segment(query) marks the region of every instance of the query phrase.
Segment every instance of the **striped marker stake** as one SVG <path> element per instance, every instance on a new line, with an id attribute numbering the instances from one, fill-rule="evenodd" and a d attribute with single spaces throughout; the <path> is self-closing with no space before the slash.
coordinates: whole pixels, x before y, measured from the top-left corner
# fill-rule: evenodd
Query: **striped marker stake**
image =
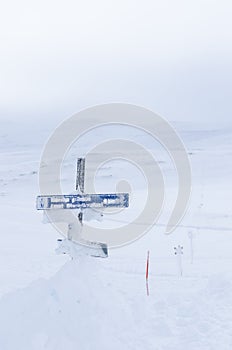
<path id="1" fill-rule="evenodd" d="M 149 262 L 150 254 L 148 250 L 147 255 L 146 270 L 146 288 L 147 296 L 149 296 L 149 285 L 148 281 L 149 273 Z"/>

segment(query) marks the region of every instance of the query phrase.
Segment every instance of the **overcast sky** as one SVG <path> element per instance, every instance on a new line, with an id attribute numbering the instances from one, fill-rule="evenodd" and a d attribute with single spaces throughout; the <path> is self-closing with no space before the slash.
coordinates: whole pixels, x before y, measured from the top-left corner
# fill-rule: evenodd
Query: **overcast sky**
<path id="1" fill-rule="evenodd" d="M 232 0 L 153 0 L 149 1 L 107 0 L 77 0 L 55 1 L 43 0 L 37 1 L 9 0 L 1 2 L 0 22 L 0 119 L 19 120 L 53 120 L 61 121 L 79 110 L 92 105 L 110 102 L 126 102 L 145 106 L 162 115 L 169 120 L 230 121 L 232 116 Z"/>

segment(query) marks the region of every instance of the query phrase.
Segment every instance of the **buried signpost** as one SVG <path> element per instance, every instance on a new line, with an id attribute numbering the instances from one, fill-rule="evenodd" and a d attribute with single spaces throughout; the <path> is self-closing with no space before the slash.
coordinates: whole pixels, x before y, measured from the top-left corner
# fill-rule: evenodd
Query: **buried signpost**
<path id="1" fill-rule="evenodd" d="M 37 196 L 36 205 L 37 210 L 41 210 L 48 214 L 49 219 L 51 223 L 56 221 L 65 222 L 68 226 L 67 239 L 60 240 L 59 238 L 57 252 L 60 253 L 68 254 L 73 258 L 77 257 L 81 254 L 84 254 L 96 257 L 108 257 L 108 246 L 103 242 L 96 242 L 87 240 L 82 235 L 82 229 L 84 222 L 86 210 L 103 210 L 107 208 L 125 208 L 129 206 L 129 193 L 95 194 L 87 194 L 84 192 L 85 172 L 85 158 L 78 158 L 77 163 L 76 190 L 75 194 L 65 195 L 45 195 Z M 67 210 L 75 210 L 78 218 L 77 223 L 66 222 L 64 214 L 62 220 L 62 213 Z M 73 237 L 78 237 L 78 240 L 74 240 Z"/>

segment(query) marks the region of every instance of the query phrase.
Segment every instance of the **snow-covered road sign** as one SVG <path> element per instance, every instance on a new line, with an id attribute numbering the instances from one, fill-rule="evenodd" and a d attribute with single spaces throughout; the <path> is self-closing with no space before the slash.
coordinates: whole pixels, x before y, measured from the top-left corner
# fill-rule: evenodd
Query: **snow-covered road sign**
<path id="1" fill-rule="evenodd" d="M 68 246 L 70 255 L 74 254 L 75 255 L 79 254 L 80 249 L 75 248 L 77 243 L 81 244 L 85 243 L 86 247 L 85 252 L 88 255 L 103 257 L 108 257 L 108 249 L 106 243 L 88 241 L 81 235 L 85 216 L 85 211 L 97 209 L 116 208 L 127 208 L 129 205 L 129 193 L 95 194 L 84 194 L 85 170 L 85 158 L 77 158 L 77 164 L 76 189 L 76 194 L 62 195 L 43 195 L 37 196 L 36 205 L 37 210 L 42 210 L 49 213 L 50 223 L 59 220 L 68 224 L 68 230 L 67 235 L 69 243 L 62 244 L 61 248 L 65 246 L 64 250 L 66 251 Z M 62 213 L 64 213 L 68 210 L 77 210 L 78 213 L 77 218 L 77 223 L 66 222 L 64 218 L 62 221 Z M 72 244 L 76 245 L 72 246 Z M 73 247 L 73 249 L 69 248 Z"/>
<path id="2" fill-rule="evenodd" d="M 183 255 L 183 246 L 178 245 L 178 247 L 174 247 L 174 254 L 177 255 Z"/>
<path id="3" fill-rule="evenodd" d="M 121 193 L 117 194 L 83 194 L 63 195 L 37 196 L 36 206 L 37 210 L 62 209 L 70 209 L 99 208 L 124 208 L 129 206 L 129 195 L 126 193 Z"/>

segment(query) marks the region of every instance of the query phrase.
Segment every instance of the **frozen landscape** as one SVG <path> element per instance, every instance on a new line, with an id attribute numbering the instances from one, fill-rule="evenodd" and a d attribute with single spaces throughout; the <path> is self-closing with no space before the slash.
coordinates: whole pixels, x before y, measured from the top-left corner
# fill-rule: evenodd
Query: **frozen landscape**
<path id="1" fill-rule="evenodd" d="M 57 239 L 61 237 L 52 226 L 42 224 L 42 214 L 35 209 L 35 198 L 39 194 L 38 171 L 41 152 L 54 126 L 2 122 L 0 134 L 1 159 L 0 178 L 1 240 L 0 251 L 0 350 L 65 350 L 119 349 L 126 350 L 230 350 L 232 346 L 232 222 L 231 200 L 232 188 L 231 182 L 232 174 L 231 158 L 232 154 L 232 127 L 228 125 L 196 124 L 192 123 L 173 123 L 188 151 L 192 169 L 192 196 L 184 219 L 171 235 L 165 235 L 164 231 L 176 194 L 175 168 L 165 151 L 145 134 L 141 134 L 136 130 L 120 130 L 120 136 L 135 140 L 156 154 L 166 181 L 166 202 L 158 222 L 148 233 L 135 242 L 120 248 L 110 249 L 108 259 L 99 259 L 82 256 L 73 262 L 67 255 L 56 255 Z M 97 191 L 115 191 L 115 185 L 122 177 L 132 184 L 133 194 L 133 204 L 126 214 L 122 213 L 95 225 L 123 225 L 142 205 L 146 187 L 141 176 L 136 176 L 130 164 L 113 162 L 99 172 L 95 182 Z M 75 158 L 83 155 L 91 144 L 101 142 L 106 134 L 115 139 L 119 130 L 108 129 L 88 136 L 75 145 L 68 154 L 63 166 L 62 183 L 65 192 L 72 192 L 75 179 Z M 150 253 L 149 292 L 147 297 L 145 278 L 146 258 L 148 249 Z M 182 269 L 182 275 L 173 249 L 179 245 L 183 246 Z"/>

